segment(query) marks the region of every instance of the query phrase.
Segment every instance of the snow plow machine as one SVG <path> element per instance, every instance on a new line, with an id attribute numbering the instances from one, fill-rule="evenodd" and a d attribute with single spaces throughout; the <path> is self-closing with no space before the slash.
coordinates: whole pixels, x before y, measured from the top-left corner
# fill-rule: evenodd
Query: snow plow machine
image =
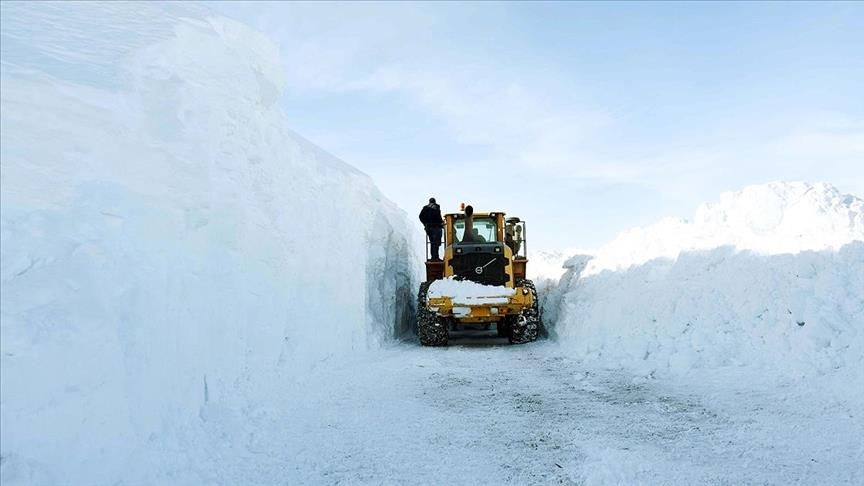
<path id="1" fill-rule="evenodd" d="M 464 207 L 461 212 L 444 214 L 444 247 L 443 260 L 430 260 L 427 238 L 426 279 L 420 286 L 418 297 L 418 333 L 421 344 L 425 346 L 447 346 L 451 331 L 460 327 L 465 330 L 488 330 L 494 323 L 499 337 L 506 338 L 514 345 L 535 341 L 541 329 L 541 318 L 536 290 L 532 281 L 526 278 L 527 259 L 526 255 L 525 222 L 516 217 L 506 218 L 504 212 L 475 213 L 471 206 Z"/>

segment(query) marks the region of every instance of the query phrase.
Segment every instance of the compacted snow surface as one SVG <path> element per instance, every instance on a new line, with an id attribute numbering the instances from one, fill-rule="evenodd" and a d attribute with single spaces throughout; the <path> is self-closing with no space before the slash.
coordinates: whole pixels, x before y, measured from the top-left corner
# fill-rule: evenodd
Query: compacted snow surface
<path id="1" fill-rule="evenodd" d="M 556 260 L 565 261 L 564 278 L 538 279 L 549 340 L 513 347 L 493 332 L 453 332 L 450 348 L 423 348 L 409 332 L 421 261 L 407 217 L 380 194 L 368 177 L 298 137 L 278 104 L 282 84 L 276 46 L 246 27 L 189 3 L 2 3 L 2 172 L 0 362 L 0 479 L 3 485 L 88 484 L 863 484 L 864 464 L 864 203 L 825 184 L 779 182 L 746 188 L 700 208 L 692 221 L 673 219 L 629 231 L 590 255 L 567 252 L 540 255 L 543 264 L 528 270 L 541 277 Z M 469 303 L 476 298 L 505 298 L 510 290 L 447 280 L 432 285 L 433 293 Z"/>
<path id="2" fill-rule="evenodd" d="M 806 388 L 754 380 L 752 376 L 707 372 L 693 382 L 638 377 L 626 372 L 594 366 L 569 357 L 569 350 L 546 341 L 526 346 L 512 346 L 493 332 L 454 334 L 450 348 L 423 348 L 411 342 L 314 370 L 296 381 L 280 381 L 267 401 L 251 403 L 243 419 L 216 416 L 189 438 L 181 459 L 155 469 L 145 480 L 158 483 L 285 484 L 571 484 L 575 485 L 638 484 L 860 484 L 862 479 L 862 410 L 839 398 L 831 386 L 814 383 Z"/>

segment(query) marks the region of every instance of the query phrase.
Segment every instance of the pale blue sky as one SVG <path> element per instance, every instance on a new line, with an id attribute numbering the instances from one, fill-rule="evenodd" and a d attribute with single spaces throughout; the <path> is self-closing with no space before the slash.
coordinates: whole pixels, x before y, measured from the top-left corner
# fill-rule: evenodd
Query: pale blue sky
<path id="1" fill-rule="evenodd" d="M 864 197 L 864 3 L 647 3 L 356 3 L 222 3 L 210 6 L 267 34 L 280 46 L 287 81 L 283 105 L 294 131 L 372 176 L 383 192 L 413 216 L 431 194 L 447 209 L 468 201 L 480 209 L 502 209 L 528 219 L 535 248 L 596 247 L 630 226 L 649 224 L 664 216 L 691 216 L 700 202 L 717 199 L 720 192 L 774 180 L 829 181 L 844 191 Z"/>

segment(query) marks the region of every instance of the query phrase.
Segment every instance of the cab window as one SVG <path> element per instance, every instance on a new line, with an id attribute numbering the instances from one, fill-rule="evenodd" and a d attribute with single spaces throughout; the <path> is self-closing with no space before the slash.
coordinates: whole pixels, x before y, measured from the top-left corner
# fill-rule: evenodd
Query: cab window
<path id="1" fill-rule="evenodd" d="M 497 227 L 495 219 L 486 217 L 488 218 L 474 218 L 473 227 L 475 231 L 474 242 L 493 242 L 497 241 Z M 458 243 L 463 240 L 465 229 L 465 220 L 461 219 L 454 222 L 454 231 L 455 241 Z"/>

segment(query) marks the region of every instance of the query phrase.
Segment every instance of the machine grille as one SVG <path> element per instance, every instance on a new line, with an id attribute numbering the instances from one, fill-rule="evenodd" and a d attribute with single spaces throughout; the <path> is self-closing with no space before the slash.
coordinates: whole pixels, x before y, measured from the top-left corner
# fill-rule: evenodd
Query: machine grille
<path id="1" fill-rule="evenodd" d="M 495 244 L 488 248 L 481 247 L 463 248 L 463 253 L 454 255 L 450 263 L 454 276 L 462 278 L 486 285 L 493 285 L 498 286 L 505 285 L 509 278 L 506 273 L 507 258 L 500 252 L 494 252 Z"/>

